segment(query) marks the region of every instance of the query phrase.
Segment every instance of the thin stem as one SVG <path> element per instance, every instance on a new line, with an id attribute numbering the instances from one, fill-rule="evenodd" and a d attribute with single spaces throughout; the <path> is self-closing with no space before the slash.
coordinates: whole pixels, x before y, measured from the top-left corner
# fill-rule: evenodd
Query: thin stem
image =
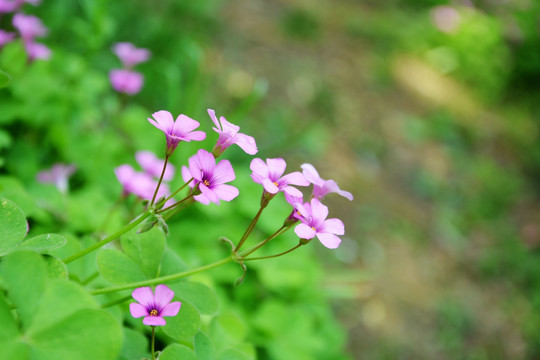
<path id="1" fill-rule="evenodd" d="M 63 260 L 64 263 L 67 264 L 95 250 L 114 240 L 118 238 L 129 231 L 134 228 L 141 223 L 148 217 L 150 216 L 150 212 L 147 211 L 141 215 L 133 221 L 115 233 L 97 242 L 85 249 Z"/>
<path id="2" fill-rule="evenodd" d="M 194 202 L 194 198 L 192 197 L 188 199 L 191 201 L 186 203 L 180 204 L 184 206 L 178 206 L 174 209 L 170 211 L 166 214 L 163 217 L 164 220 L 167 220 L 176 215 L 178 212 Z"/>
<path id="3" fill-rule="evenodd" d="M 266 206 L 261 206 L 257 213 L 249 225 L 239 242 L 237 246 L 235 247 L 234 252 L 237 252 L 251 233 L 255 226 L 262 212 Z"/>
<path id="4" fill-rule="evenodd" d="M 96 271 L 81 283 L 83 286 L 88 284 L 98 277 L 99 276 L 99 272 Z"/>
<path id="5" fill-rule="evenodd" d="M 304 244 L 299 243 L 294 247 L 284 252 L 278 254 L 267 256 L 251 258 L 242 258 L 242 261 L 258 260 L 267 259 L 278 257 L 286 254 L 289 253 L 303 245 Z"/>
<path id="6" fill-rule="evenodd" d="M 190 194 L 183 199 L 163 209 L 156 211 L 157 214 L 162 213 L 175 207 L 185 201 L 194 196 L 192 195 L 194 194 Z"/>
<path id="7" fill-rule="evenodd" d="M 151 346 L 152 360 L 155 360 L 155 330 L 155 326 L 151 326 L 152 328 L 152 337 Z"/>
<path id="8" fill-rule="evenodd" d="M 233 257 L 228 257 L 221 260 L 201 267 L 186 271 L 153 279 L 122 285 L 99 289 L 94 290 L 89 293 L 93 295 L 98 295 L 118 291 L 135 288 L 139 287 L 148 286 L 159 284 L 176 280 L 201 272 L 214 268 L 218 267 L 229 262 L 233 261 Z"/>
<path id="9" fill-rule="evenodd" d="M 179 192 L 192 182 L 195 179 L 192 177 L 183 185 L 169 196 L 165 199 L 165 202 L 172 198 Z"/>
<path id="10" fill-rule="evenodd" d="M 162 171 L 157 185 L 150 204 L 151 207 L 154 203 L 159 189 L 162 182 L 165 171 L 167 166 L 168 160 L 170 155 L 166 154 L 166 155 Z"/>
<path id="11" fill-rule="evenodd" d="M 289 228 L 284 225 L 268 238 L 260 242 L 260 243 L 249 249 L 244 253 L 240 256 L 244 257 L 249 255 L 257 250 L 268 242 L 287 231 Z"/>
<path id="12" fill-rule="evenodd" d="M 106 303 L 101 306 L 102 309 L 110 307 L 120 304 L 121 304 L 128 300 L 132 298 L 132 297 L 133 296 L 129 295 L 119 299 Z"/>

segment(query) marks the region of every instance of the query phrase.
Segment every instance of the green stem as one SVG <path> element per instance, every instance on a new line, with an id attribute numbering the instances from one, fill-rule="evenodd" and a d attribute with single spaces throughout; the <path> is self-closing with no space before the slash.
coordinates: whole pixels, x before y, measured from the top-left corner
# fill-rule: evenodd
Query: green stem
<path id="1" fill-rule="evenodd" d="M 132 283 L 124 285 L 115 286 L 101 289 L 97 289 L 90 292 L 91 295 L 98 295 L 118 291 L 141 287 L 164 283 L 176 280 L 201 272 L 220 266 L 229 262 L 233 261 L 233 257 L 228 257 L 221 260 L 201 267 L 186 271 L 153 279 L 137 282 Z"/>
<path id="2" fill-rule="evenodd" d="M 132 298 L 132 297 L 133 296 L 129 295 L 119 299 L 106 303 L 101 306 L 102 309 L 110 307 L 120 304 L 121 304 L 128 300 Z"/>
<path id="3" fill-rule="evenodd" d="M 162 213 L 175 207 L 185 201 L 193 197 L 193 194 L 190 194 L 183 199 L 163 209 L 156 211 L 157 214 Z"/>
<path id="4" fill-rule="evenodd" d="M 83 286 L 88 284 L 98 277 L 99 276 L 99 272 L 96 271 L 81 283 Z"/>
<path id="5" fill-rule="evenodd" d="M 163 217 L 164 220 L 167 220 L 174 216 L 178 213 L 183 209 L 193 203 L 194 201 L 193 197 L 191 197 L 188 199 L 192 201 L 185 203 L 180 204 L 183 206 L 178 206 L 170 211 L 167 212 Z"/>
<path id="6" fill-rule="evenodd" d="M 268 259 L 278 257 L 286 254 L 289 253 L 303 245 L 304 244 L 299 243 L 294 247 L 284 252 L 278 254 L 267 256 L 251 258 L 242 258 L 242 261 L 261 260 L 264 259 Z"/>
<path id="7" fill-rule="evenodd" d="M 134 228 L 141 223 L 148 217 L 150 216 L 150 212 L 148 211 L 141 215 L 133 221 L 115 233 L 97 242 L 85 249 L 63 260 L 64 263 L 67 264 L 95 250 L 114 240 L 118 238 L 129 231 Z"/>
<path id="8" fill-rule="evenodd" d="M 195 179 L 193 178 L 192 178 L 189 180 L 183 185 L 169 196 L 165 199 L 165 202 L 172 198 L 179 192 L 192 182 Z"/>
<path id="9" fill-rule="evenodd" d="M 150 205 L 151 207 L 154 203 L 159 189 L 162 182 L 165 171 L 167 166 L 168 160 L 170 155 L 167 154 L 165 158 L 165 159 L 162 171 L 157 185 L 151 201 Z"/>
<path id="10" fill-rule="evenodd" d="M 251 222 L 240 240 L 238 244 L 235 248 L 233 252 L 237 252 L 251 233 L 253 230 L 262 212 L 266 206 L 266 205 L 261 204 L 261 206 L 257 213 Z"/>
<path id="11" fill-rule="evenodd" d="M 260 243 L 249 249 L 240 256 L 244 257 L 249 255 L 257 250 L 268 242 L 287 231 L 290 227 L 283 226 L 279 229 L 273 234 L 268 238 L 260 242 Z"/>
<path id="12" fill-rule="evenodd" d="M 155 330 L 155 326 L 151 326 L 152 328 L 152 337 L 151 346 L 152 360 L 155 360 Z"/>

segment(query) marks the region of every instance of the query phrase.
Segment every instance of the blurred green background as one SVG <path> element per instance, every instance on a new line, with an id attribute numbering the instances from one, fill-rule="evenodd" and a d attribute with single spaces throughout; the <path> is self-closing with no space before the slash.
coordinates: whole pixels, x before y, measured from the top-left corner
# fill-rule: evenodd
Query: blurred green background
<path id="1" fill-rule="evenodd" d="M 340 217 L 347 227 L 341 248 L 331 251 L 314 242 L 288 257 L 253 264 L 243 287 L 230 286 L 239 270 L 232 268 L 198 279 L 217 290 L 225 314 L 236 317 L 238 325 L 224 341 L 252 342 L 251 355 L 266 359 L 540 359 L 540 242 L 539 211 L 540 147 L 537 140 L 540 121 L 540 3 L 536 1 L 341 0 L 211 1 L 79 1 L 48 1 L 27 10 L 39 16 L 51 32 L 43 41 L 53 49 L 52 60 L 25 65 L 20 43 L 9 44 L 0 53 L 0 68 L 12 75 L 11 84 L 0 91 L 0 194 L 16 201 L 31 219 L 31 232 L 57 231 L 82 236 L 101 226 L 103 210 L 115 202 L 120 190 L 112 169 L 122 163 L 133 163 L 135 150 L 163 151 L 163 137 L 145 121 L 152 112 L 163 109 L 197 118 L 208 133 L 207 149 L 215 142 L 205 110 L 210 107 L 257 139 L 260 157 L 285 157 L 291 171 L 306 161 L 315 164 L 323 178 L 333 179 L 356 197 L 352 203 L 340 197 L 326 197 L 331 217 Z M 249 157 L 233 148 L 226 155 L 234 163 L 241 195 L 237 201 L 217 207 L 196 207 L 171 223 L 171 234 L 182 234 L 182 241 L 168 240 L 190 267 L 203 264 L 227 253 L 212 240 L 220 236 L 239 237 L 256 210 L 260 188 L 249 180 Z M 146 76 L 143 92 L 124 102 L 110 87 L 106 73 L 120 64 L 110 50 L 113 42 L 128 41 L 151 50 L 153 59 L 137 68 Z M 79 170 L 71 181 L 72 193 L 66 205 L 50 187 L 35 183 L 35 173 L 57 161 L 77 164 Z M 262 238 L 279 227 L 288 207 L 282 204 L 271 208 L 256 235 Z M 197 148 L 198 144 L 186 144 L 173 161 L 179 168 Z M 108 223 L 112 230 L 128 217 L 127 210 Z M 221 338 L 214 324 L 207 331 Z M 200 227 L 208 232 L 201 240 Z M 289 245 L 297 240 L 288 234 Z"/>

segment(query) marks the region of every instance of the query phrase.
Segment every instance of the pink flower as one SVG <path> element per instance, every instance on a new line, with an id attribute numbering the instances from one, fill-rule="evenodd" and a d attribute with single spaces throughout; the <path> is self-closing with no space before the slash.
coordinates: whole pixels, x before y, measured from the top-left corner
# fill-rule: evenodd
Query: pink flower
<path id="1" fill-rule="evenodd" d="M 149 151 L 140 151 L 136 152 L 135 157 L 138 163 L 146 173 L 156 178 L 159 178 L 163 169 L 164 164 L 164 160 L 157 158 L 155 154 Z M 164 181 L 170 181 L 174 177 L 175 169 L 172 164 L 168 163 L 163 178 Z"/>
<path id="2" fill-rule="evenodd" d="M 138 93 L 141 89 L 143 84 L 143 75 L 137 72 L 123 69 L 114 69 L 109 72 L 109 77 L 114 90 L 121 93 L 125 93 L 129 95 L 133 95 Z"/>
<path id="3" fill-rule="evenodd" d="M 144 199 L 151 199 L 155 190 L 157 183 L 151 176 L 145 173 L 137 172 L 129 164 L 125 164 L 118 167 L 114 170 L 119 181 L 123 188 L 124 195 L 130 194 L 130 193 Z"/>
<path id="4" fill-rule="evenodd" d="M 328 208 L 317 199 L 313 198 L 310 203 L 301 204 L 297 203 L 295 207 L 301 216 L 301 224 L 297 225 L 294 231 L 300 238 L 309 240 L 316 236 L 323 245 L 328 248 L 333 249 L 337 248 L 340 244 L 341 240 L 337 235 L 344 235 L 344 225 L 342 221 L 336 218 L 326 219 L 328 215 Z"/>
<path id="5" fill-rule="evenodd" d="M 3 30 L 0 30 L 0 48 L 6 44 L 14 40 L 14 39 L 16 35 L 15 33 L 7 32 Z"/>
<path id="6" fill-rule="evenodd" d="M 51 51 L 48 47 L 43 44 L 35 42 L 29 41 L 25 41 L 24 43 L 26 51 L 28 55 L 30 61 L 32 61 L 36 59 L 47 60 L 49 59 L 51 55 Z"/>
<path id="7" fill-rule="evenodd" d="M 150 287 L 142 287 L 135 289 L 132 293 L 132 297 L 139 303 L 130 303 L 130 313 L 135 318 L 139 318 L 144 316 L 143 324 L 151 326 L 162 326 L 166 325 L 165 316 L 176 316 L 181 308 L 181 302 L 171 302 L 174 296 L 174 292 L 170 288 L 165 285 L 157 285 L 155 291 L 155 295 Z"/>
<path id="8" fill-rule="evenodd" d="M 454 7 L 444 5 L 440 5 L 433 8 L 431 12 L 431 17 L 434 24 L 440 31 L 447 33 L 451 33 L 455 32 L 458 28 L 461 21 L 461 17 L 458 11 Z"/>
<path id="9" fill-rule="evenodd" d="M 20 6 L 22 2 L 18 0 L 17 1 L 9 0 L 0 0 L 0 14 L 3 13 L 10 13 L 16 11 Z"/>
<path id="10" fill-rule="evenodd" d="M 273 194 L 283 191 L 290 195 L 299 197 L 303 195 L 299 190 L 289 185 L 307 186 L 309 183 L 301 172 L 295 172 L 282 176 L 286 167 L 286 161 L 278 157 L 274 159 L 270 158 L 266 160 L 266 163 L 259 158 L 254 158 L 249 166 L 252 171 L 251 176 L 254 182 L 262 184 L 266 192 Z"/>
<path id="11" fill-rule="evenodd" d="M 197 185 L 202 194 L 193 196 L 195 200 L 203 204 L 207 205 L 211 202 L 219 204 L 220 200 L 230 201 L 238 196 L 239 192 L 237 188 L 233 186 L 225 184 L 235 179 L 235 174 L 231 164 L 228 160 L 221 160 L 216 166 L 216 161 L 213 155 L 206 150 L 200 149 L 196 154 L 189 159 L 189 168 L 184 166 L 182 169 L 182 176 L 185 182 L 189 181 L 192 177 L 194 181 L 190 183 L 191 188 Z"/>
<path id="12" fill-rule="evenodd" d="M 216 117 L 214 109 L 207 109 L 208 113 L 216 127 L 212 129 L 219 134 L 218 140 L 212 152 L 217 158 L 231 145 L 236 144 L 248 154 L 252 155 L 256 154 L 258 150 L 254 139 L 253 137 L 237 132 L 240 130 L 239 126 L 229 123 L 222 115 L 219 120 Z"/>
<path id="13" fill-rule="evenodd" d="M 76 168 L 74 165 L 66 165 L 59 163 L 53 165 L 51 169 L 47 170 L 40 171 L 37 175 L 37 180 L 42 183 L 50 183 L 54 184 L 61 193 L 67 193 L 68 187 L 68 180 L 71 175 L 75 172 Z"/>
<path id="14" fill-rule="evenodd" d="M 183 114 L 180 114 L 175 121 L 171 113 L 164 110 L 153 113 L 153 119 L 148 118 L 149 122 L 157 128 L 164 132 L 167 140 L 167 155 L 171 155 L 180 141 L 186 141 L 188 142 L 192 140 L 201 141 L 206 138 L 206 134 L 202 131 L 193 131 L 201 125 L 196 121 Z"/>
<path id="15" fill-rule="evenodd" d="M 324 198 L 328 193 L 336 193 L 346 198 L 351 201 L 353 200 L 353 195 L 349 192 L 341 190 L 337 184 L 334 180 L 325 180 L 320 177 L 316 169 L 310 164 L 306 164 L 300 165 L 303 170 L 303 174 L 308 181 L 314 185 L 313 190 L 313 196 L 320 200 Z"/>
<path id="16" fill-rule="evenodd" d="M 37 37 L 41 37 L 46 35 L 48 31 L 46 27 L 44 27 L 40 19 L 34 16 L 30 15 L 25 15 L 21 13 L 18 13 L 13 16 L 13 25 L 20 33 L 22 38 L 26 41 L 33 41 Z"/>
<path id="17" fill-rule="evenodd" d="M 131 68 L 137 64 L 143 62 L 147 61 L 150 57 L 150 51 L 146 49 L 142 48 L 136 48 L 132 43 L 126 42 L 118 42 L 113 47 L 113 52 L 118 56 L 122 63 L 125 68 Z"/>

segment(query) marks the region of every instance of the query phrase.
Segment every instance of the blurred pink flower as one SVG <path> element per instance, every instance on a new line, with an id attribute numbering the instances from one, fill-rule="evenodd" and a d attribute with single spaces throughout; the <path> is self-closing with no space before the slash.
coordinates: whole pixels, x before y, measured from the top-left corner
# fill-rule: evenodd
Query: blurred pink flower
<path id="1" fill-rule="evenodd" d="M 13 25 L 20 33 L 22 38 L 26 41 L 33 41 L 37 37 L 41 37 L 46 35 L 48 31 L 46 27 L 42 23 L 40 19 L 34 16 L 30 15 L 25 15 L 21 13 L 18 13 L 13 16 Z"/>
<path id="2" fill-rule="evenodd" d="M 7 32 L 3 30 L 0 29 L 0 47 L 1 47 L 15 39 L 16 34 L 11 32 Z"/>
<path id="3" fill-rule="evenodd" d="M 231 164 L 228 160 L 221 160 L 216 166 L 216 161 L 213 155 L 204 149 L 200 149 L 196 154 L 189 159 L 189 168 L 184 166 L 182 169 L 182 177 L 186 183 L 193 177 L 194 181 L 190 183 L 190 187 L 198 186 L 202 194 L 193 196 L 195 200 L 203 204 L 207 205 L 211 202 L 219 204 L 220 200 L 230 201 L 237 197 L 239 193 L 238 189 L 233 186 L 225 184 L 235 179 L 235 174 Z"/>
<path id="4" fill-rule="evenodd" d="M 137 64 L 143 62 L 147 61 L 150 57 L 150 51 L 146 49 L 142 48 L 136 48 L 132 43 L 126 42 L 118 42 L 113 47 L 113 52 L 118 56 L 122 63 L 125 68 L 131 68 Z"/>
<path id="5" fill-rule="evenodd" d="M 162 326 L 166 325 L 165 316 L 176 316 L 181 308 L 181 302 L 171 302 L 174 296 L 174 292 L 170 288 L 165 285 L 156 285 L 155 295 L 150 287 L 142 287 L 135 289 L 132 293 L 132 297 L 139 303 L 130 303 L 130 313 L 135 318 L 139 318 L 144 316 L 143 324 L 151 326 Z"/>
<path id="6" fill-rule="evenodd" d="M 22 3 L 22 1 L 18 0 L 0 0 L 0 13 L 10 13 L 15 11 L 19 8 Z"/>
<path id="7" fill-rule="evenodd" d="M 51 55 L 51 51 L 46 45 L 39 43 L 31 41 L 25 41 L 24 43 L 26 51 L 28 55 L 30 61 L 32 61 L 36 59 L 47 60 L 49 59 Z"/>
<path id="8" fill-rule="evenodd" d="M 301 172 L 293 172 L 283 176 L 286 166 L 285 160 L 278 158 L 270 158 L 266 160 L 266 163 L 259 158 L 254 158 L 249 166 L 252 171 L 251 176 L 254 182 L 262 184 L 266 192 L 273 194 L 283 191 L 290 195 L 299 197 L 303 195 L 299 190 L 289 185 L 307 186 L 309 183 Z"/>
<path id="9" fill-rule="evenodd" d="M 240 127 L 229 122 L 222 116 L 220 117 L 219 122 L 213 109 L 207 109 L 208 113 L 216 127 L 212 129 L 219 134 L 218 140 L 212 151 L 216 158 L 220 156 L 231 144 L 236 144 L 248 154 L 252 155 L 256 154 L 258 150 L 254 138 L 245 134 L 239 133 Z"/>
<path id="10" fill-rule="evenodd" d="M 135 171 L 129 164 L 125 164 L 118 167 L 114 170 L 118 180 L 122 186 L 124 195 L 130 194 L 130 193 L 144 199 L 148 199 L 152 197 L 154 191 L 158 183 L 148 174 Z"/>
<path id="11" fill-rule="evenodd" d="M 336 182 L 333 180 L 325 180 L 320 177 L 317 171 L 313 165 L 306 163 L 301 165 L 301 167 L 303 170 L 303 174 L 308 181 L 313 184 L 313 196 L 320 200 L 324 198 L 328 193 L 336 193 L 346 198 L 351 201 L 353 200 L 353 195 L 349 192 L 340 189 Z"/>
<path id="12" fill-rule="evenodd" d="M 139 151 L 135 153 L 135 157 L 138 163 L 147 174 L 151 175 L 156 178 L 159 178 L 163 169 L 164 164 L 164 160 L 159 159 L 153 152 L 147 151 Z M 163 178 L 164 181 L 170 181 L 174 177 L 175 169 L 174 165 L 168 163 Z"/>
<path id="13" fill-rule="evenodd" d="M 133 95 L 139 92 L 143 85 L 143 75 L 137 72 L 132 71 L 124 69 L 114 69 L 109 72 L 109 77 L 114 90 L 121 93 L 125 93 L 129 95 Z"/>
<path id="14" fill-rule="evenodd" d="M 68 181 L 70 176 L 76 171 L 76 167 L 73 165 L 68 165 L 57 163 L 52 166 L 51 169 L 47 170 L 40 171 L 37 175 L 37 180 L 42 183 L 50 183 L 54 184 L 61 193 L 67 193 L 68 189 Z"/>
<path id="15" fill-rule="evenodd" d="M 157 128 L 165 133 L 167 144 L 167 155 L 171 155 L 180 141 L 186 141 L 188 142 L 192 140 L 201 141 L 206 138 L 206 134 L 202 131 L 193 131 L 201 125 L 197 121 L 192 119 L 185 115 L 181 114 L 174 121 L 172 114 L 166 110 L 162 110 L 152 114 L 153 118 L 148 118 L 148 121 Z"/>
<path id="16" fill-rule="evenodd" d="M 313 198 L 310 203 L 306 203 L 302 205 L 298 203 L 295 206 L 300 216 L 301 224 L 297 225 L 294 231 L 301 239 L 311 239 L 316 236 L 325 247 L 332 249 L 336 248 L 340 245 L 341 239 L 336 235 L 344 235 L 344 225 L 342 221 L 336 218 L 326 219 L 328 215 L 328 208 L 317 199 Z"/>
<path id="17" fill-rule="evenodd" d="M 431 17 L 434 24 L 440 31 L 447 33 L 451 33 L 457 30 L 460 23 L 461 19 L 459 12 L 455 8 L 444 5 L 434 7 L 431 11 Z"/>

